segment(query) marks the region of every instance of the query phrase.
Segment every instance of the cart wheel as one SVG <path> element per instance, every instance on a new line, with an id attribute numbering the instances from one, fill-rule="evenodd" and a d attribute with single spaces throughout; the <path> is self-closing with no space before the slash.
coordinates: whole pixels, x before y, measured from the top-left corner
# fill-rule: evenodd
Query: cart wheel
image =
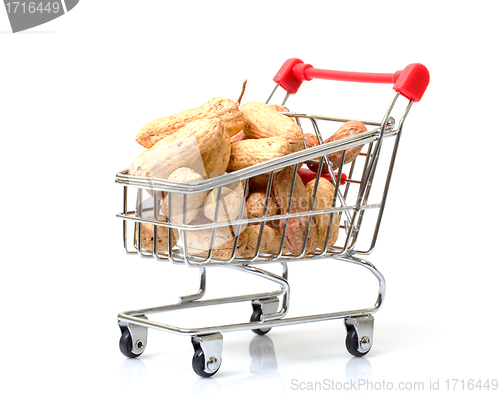
<path id="1" fill-rule="evenodd" d="M 132 337 L 129 330 L 128 329 L 124 329 L 122 333 L 122 335 L 119 342 L 119 346 L 120 350 L 124 356 L 131 358 L 135 358 L 141 355 L 145 349 L 144 345 L 139 344 L 138 348 L 142 348 L 142 351 L 139 353 L 132 353 L 133 347 Z"/>
<path id="2" fill-rule="evenodd" d="M 195 351 L 192 361 L 192 367 L 195 373 L 201 377 L 206 377 L 204 378 L 210 377 L 216 374 L 218 371 L 220 367 L 220 362 L 219 364 L 215 370 L 211 372 L 206 372 L 205 369 L 205 355 L 202 349 L 198 347 Z"/>
<path id="3" fill-rule="evenodd" d="M 345 343 L 347 349 L 350 354 L 357 357 L 361 357 L 365 355 L 369 352 L 370 348 L 364 352 L 360 352 L 358 349 L 358 336 L 355 329 L 351 328 L 348 332 Z"/>
<path id="4" fill-rule="evenodd" d="M 263 312 L 261 307 L 255 304 L 254 309 L 250 319 L 251 322 L 260 321 L 260 318 Z M 271 329 L 272 328 L 267 328 L 269 329 L 252 329 L 252 331 L 256 334 L 260 335 L 264 335 L 268 333 Z"/>

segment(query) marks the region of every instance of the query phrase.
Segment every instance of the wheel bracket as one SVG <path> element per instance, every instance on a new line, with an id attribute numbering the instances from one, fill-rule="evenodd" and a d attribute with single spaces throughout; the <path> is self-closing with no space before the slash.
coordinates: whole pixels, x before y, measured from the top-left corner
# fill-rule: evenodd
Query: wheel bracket
<path id="1" fill-rule="evenodd" d="M 137 325 L 132 323 L 126 322 L 119 320 L 118 322 L 120 329 L 123 335 L 125 330 L 129 330 L 132 341 L 132 347 L 131 352 L 135 354 L 139 355 L 143 353 L 145 349 L 147 344 L 147 340 L 148 328 L 144 326 Z M 145 315 L 140 315 L 136 317 L 148 320 Z"/>
<path id="2" fill-rule="evenodd" d="M 208 374 L 212 374 L 216 372 L 219 368 L 221 364 L 222 347 L 223 343 L 223 336 L 219 333 L 215 333 L 215 334 L 192 336 L 191 339 L 195 351 L 201 348 L 204 355 L 204 371 Z"/>
<path id="3" fill-rule="evenodd" d="M 253 300 L 252 303 L 252 307 L 254 311 L 259 308 L 262 312 L 261 319 L 261 321 L 265 321 L 266 315 L 270 315 L 276 313 L 278 310 L 279 303 L 279 299 L 276 297 L 271 297 L 273 298 L 261 299 Z"/>
<path id="4" fill-rule="evenodd" d="M 361 353 L 367 353 L 371 349 L 373 341 L 374 321 L 374 317 L 370 315 L 366 316 L 353 318 L 345 318 L 345 326 L 348 333 L 351 329 L 354 329 L 357 335 L 358 341 L 357 346 L 357 350 Z"/>

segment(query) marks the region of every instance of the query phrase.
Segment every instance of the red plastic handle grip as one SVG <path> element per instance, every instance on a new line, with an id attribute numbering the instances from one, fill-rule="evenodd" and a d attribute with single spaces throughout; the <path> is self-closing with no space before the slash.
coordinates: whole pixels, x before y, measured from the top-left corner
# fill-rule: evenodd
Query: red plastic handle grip
<path id="1" fill-rule="evenodd" d="M 303 81 L 308 81 L 314 79 L 320 79 L 355 82 L 392 84 L 395 91 L 399 92 L 408 99 L 417 102 L 421 99 L 428 85 L 430 79 L 428 70 L 424 65 L 417 63 L 410 64 L 404 70 L 393 73 L 374 73 L 352 72 L 318 69 L 296 58 L 291 58 L 284 63 L 273 79 L 273 81 L 277 83 L 290 94 L 296 94 Z"/>

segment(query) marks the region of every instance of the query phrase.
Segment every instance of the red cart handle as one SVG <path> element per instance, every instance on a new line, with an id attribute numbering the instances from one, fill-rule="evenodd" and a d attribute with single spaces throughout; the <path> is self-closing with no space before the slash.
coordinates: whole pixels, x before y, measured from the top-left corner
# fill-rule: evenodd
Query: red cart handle
<path id="1" fill-rule="evenodd" d="M 318 69 L 309 64 L 305 64 L 302 60 L 295 58 L 291 58 L 284 63 L 273 79 L 273 81 L 277 83 L 290 94 L 295 94 L 304 80 L 308 81 L 314 79 L 319 79 L 371 83 L 379 83 L 394 84 L 393 89 L 410 100 L 417 102 L 421 99 L 428 85 L 430 79 L 428 70 L 424 65 L 417 63 L 410 64 L 404 70 L 393 73 L 374 73 L 352 72 L 330 70 Z"/>

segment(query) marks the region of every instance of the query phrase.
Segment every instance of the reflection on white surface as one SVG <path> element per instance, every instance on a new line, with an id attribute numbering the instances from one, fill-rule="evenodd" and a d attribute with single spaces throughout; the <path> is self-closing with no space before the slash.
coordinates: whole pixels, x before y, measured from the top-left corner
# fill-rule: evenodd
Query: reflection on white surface
<path id="1" fill-rule="evenodd" d="M 296 370 L 286 363 L 288 346 L 276 350 L 272 337 L 256 335 L 249 341 L 248 353 L 242 352 L 235 362 L 244 361 L 243 365 L 238 365 L 236 373 L 224 373 L 224 369 L 209 379 L 196 376 L 189 365 L 182 365 L 181 374 L 185 374 L 184 383 L 187 383 L 186 391 L 191 393 L 214 394 L 258 392 L 265 387 L 267 392 L 271 392 L 276 394 L 289 392 L 294 387 L 292 383 L 306 385 L 310 382 L 316 384 L 331 380 L 340 383 L 345 382 L 349 384 L 356 382 L 372 380 L 372 366 L 368 357 L 344 357 L 345 363 L 339 360 L 321 361 L 308 363 L 308 367 L 316 374 L 309 377 L 306 367 Z M 119 380 L 122 387 L 128 387 L 135 391 L 149 387 L 156 387 L 159 383 L 170 385 L 172 375 L 165 381 L 165 375 L 161 372 L 165 368 L 157 359 L 151 364 L 138 358 L 131 359 L 125 358 L 122 362 L 119 369 Z M 283 376 L 280 370 L 276 352 L 283 358 Z M 228 370 L 236 366 L 228 365 Z M 152 368 L 148 374 L 148 367 Z"/>
<path id="2" fill-rule="evenodd" d="M 366 380 L 371 380 L 372 374 L 372 368 L 369 359 L 362 357 L 354 357 L 346 363 L 345 370 L 345 378 L 346 382 L 351 382 L 349 381 L 355 382 L 361 379 Z"/>
<path id="3" fill-rule="evenodd" d="M 216 378 L 212 377 L 213 378 L 199 378 L 195 383 L 192 388 L 192 393 L 195 394 L 201 393 L 202 394 L 221 394 L 221 387 L 219 383 Z"/>
<path id="4" fill-rule="evenodd" d="M 271 337 L 258 335 L 250 341 L 249 350 L 251 361 L 249 368 L 252 375 L 239 379 L 219 381 L 216 374 L 213 378 L 199 378 L 192 387 L 192 393 L 215 394 L 219 394 L 229 392 L 234 392 L 235 389 L 244 387 L 250 390 L 255 383 L 255 390 L 259 391 L 263 384 L 274 393 L 285 393 L 287 388 L 286 382 L 282 375 L 278 372 L 278 365 L 273 342 Z"/>
<path id="5" fill-rule="evenodd" d="M 123 385 L 127 386 L 131 386 L 143 384 L 146 380 L 147 376 L 147 370 L 145 365 L 141 359 L 135 358 L 125 358 L 122 363 L 120 367 L 119 373 L 120 381 Z"/>
<path id="6" fill-rule="evenodd" d="M 258 335 L 251 340 L 249 350 L 252 361 L 250 367 L 250 372 L 254 375 L 275 373 L 278 369 L 278 366 L 272 339 L 267 336 Z"/>

